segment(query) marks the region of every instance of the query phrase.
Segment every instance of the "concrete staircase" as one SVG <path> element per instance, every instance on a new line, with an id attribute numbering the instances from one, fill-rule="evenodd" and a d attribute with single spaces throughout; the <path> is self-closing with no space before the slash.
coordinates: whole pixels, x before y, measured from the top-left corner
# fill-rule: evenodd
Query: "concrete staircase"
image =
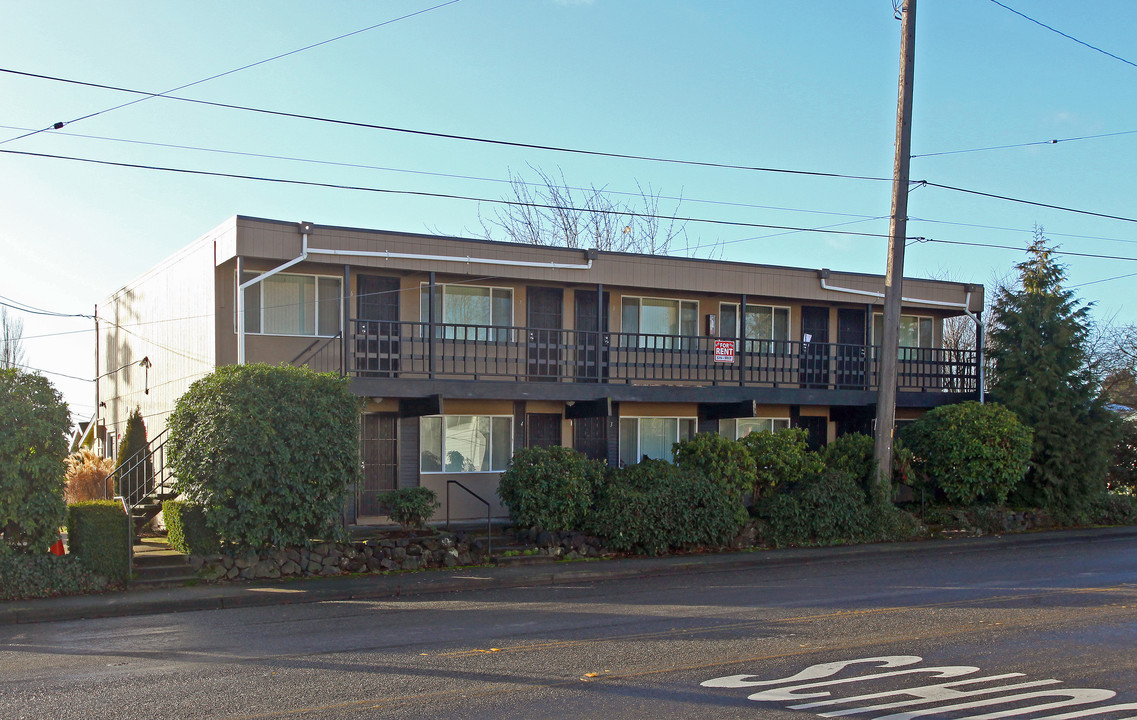
<path id="1" fill-rule="evenodd" d="M 189 562 L 189 557 L 169 547 L 164 538 L 156 537 L 139 538 L 134 547 L 131 587 L 142 588 L 181 585 L 198 580 L 196 572 Z"/>

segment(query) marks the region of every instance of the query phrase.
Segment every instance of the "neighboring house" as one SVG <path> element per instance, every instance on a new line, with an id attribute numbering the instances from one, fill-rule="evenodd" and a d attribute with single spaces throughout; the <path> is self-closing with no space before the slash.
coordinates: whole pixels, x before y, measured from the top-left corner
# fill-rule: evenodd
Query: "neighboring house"
<path id="1" fill-rule="evenodd" d="M 851 430 L 871 432 L 875 408 L 882 277 L 731 262 L 578 250 L 235 217 L 225 223 L 121 290 L 98 308 L 99 415 L 94 426 L 104 452 L 112 455 L 132 408 L 141 406 L 151 439 L 161 434 L 177 399 L 193 381 L 221 365 L 243 362 L 292 363 L 348 374 L 353 392 L 368 399 L 360 424 L 363 479 L 349 505 L 353 522 L 378 515 L 377 493 L 397 487 L 428 486 L 445 499 L 448 480 L 456 480 L 493 503 L 494 515 L 504 515 L 495 491 L 500 473 L 520 446 L 565 445 L 614 465 L 670 455 L 671 444 L 701 431 L 733 436 L 790 426 L 806 428 L 815 447 Z M 930 407 L 975 397 L 978 362 L 974 349 L 940 349 L 943 318 L 982 310 L 983 287 L 950 282 L 907 279 L 904 288 L 897 422 L 914 419 Z M 485 509 L 459 488 L 451 488 L 452 517 L 484 517 Z"/>

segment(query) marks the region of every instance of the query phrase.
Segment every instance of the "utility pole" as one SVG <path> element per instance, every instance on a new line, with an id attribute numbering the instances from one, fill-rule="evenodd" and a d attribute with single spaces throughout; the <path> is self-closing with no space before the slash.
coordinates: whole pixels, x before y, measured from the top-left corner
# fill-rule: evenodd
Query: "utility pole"
<path id="1" fill-rule="evenodd" d="M 911 119 L 914 69 L 916 0 L 903 0 L 902 12 L 902 36 L 894 166 L 894 174 L 887 271 L 885 281 L 884 312 L 876 418 L 874 453 L 880 483 L 890 483 L 892 465 L 898 368 L 899 333 L 904 265 L 911 138 Z"/>

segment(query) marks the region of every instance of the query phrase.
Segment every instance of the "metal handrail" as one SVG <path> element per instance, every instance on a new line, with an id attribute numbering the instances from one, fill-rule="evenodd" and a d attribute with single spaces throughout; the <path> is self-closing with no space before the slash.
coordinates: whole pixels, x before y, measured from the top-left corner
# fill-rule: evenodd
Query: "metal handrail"
<path id="1" fill-rule="evenodd" d="M 344 334 L 342 330 L 330 337 L 326 338 L 318 338 L 312 342 L 306 347 L 287 364 L 296 366 L 299 360 L 308 356 L 306 362 L 316 357 L 335 341 L 343 340 Z M 343 363 L 341 357 L 341 367 Z M 343 374 L 341 368 L 341 375 Z"/>
<path id="2" fill-rule="evenodd" d="M 118 489 L 129 511 L 134 511 L 150 494 L 167 490 L 169 478 L 164 460 L 164 447 L 167 441 L 167 430 L 163 430 L 154 439 L 149 441 L 146 448 L 142 448 L 120 465 L 107 477 L 104 487 L 114 487 Z M 153 469 L 148 477 L 136 478 L 137 471 L 144 468 L 149 460 Z M 124 476 L 127 480 L 126 487 L 117 487 Z"/>
<path id="3" fill-rule="evenodd" d="M 481 497 L 458 480 L 447 480 L 446 487 L 446 530 L 450 531 L 450 485 L 457 485 L 462 489 L 486 506 L 487 510 L 487 556 L 492 556 L 492 538 L 491 507 L 490 503 Z"/>

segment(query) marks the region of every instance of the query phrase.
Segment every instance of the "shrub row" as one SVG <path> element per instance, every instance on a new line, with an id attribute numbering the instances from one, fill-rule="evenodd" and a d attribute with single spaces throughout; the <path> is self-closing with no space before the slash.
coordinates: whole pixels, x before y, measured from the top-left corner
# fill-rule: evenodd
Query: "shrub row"
<path id="1" fill-rule="evenodd" d="M 163 518 L 167 529 L 167 541 L 171 547 L 185 554 L 198 555 L 206 555 L 219 552 L 221 544 L 217 533 L 206 524 L 205 514 L 201 507 L 185 501 L 168 500 L 162 503 Z"/>
<path id="2" fill-rule="evenodd" d="M 77 555 L 56 556 L 48 553 L 35 555 L 24 554 L 0 555 L 0 601 L 40 598 L 102 591 L 108 587 L 108 578 L 92 573 Z"/>
<path id="3" fill-rule="evenodd" d="M 68 536 L 70 553 L 78 557 L 90 572 L 104 577 L 114 584 L 126 583 L 130 575 L 130 546 L 133 541 L 133 531 L 120 503 L 96 500 L 74 503 L 68 507 Z"/>

